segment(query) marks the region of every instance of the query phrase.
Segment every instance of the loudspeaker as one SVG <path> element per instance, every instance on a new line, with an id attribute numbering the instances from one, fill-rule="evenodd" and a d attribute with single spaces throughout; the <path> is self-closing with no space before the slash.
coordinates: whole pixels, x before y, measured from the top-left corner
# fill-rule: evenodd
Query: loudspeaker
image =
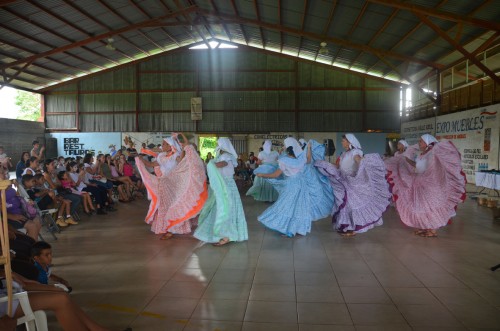
<path id="1" fill-rule="evenodd" d="M 324 139 L 325 150 L 325 154 L 326 156 L 330 156 L 334 155 L 334 154 L 336 150 L 334 143 L 332 139 Z"/>

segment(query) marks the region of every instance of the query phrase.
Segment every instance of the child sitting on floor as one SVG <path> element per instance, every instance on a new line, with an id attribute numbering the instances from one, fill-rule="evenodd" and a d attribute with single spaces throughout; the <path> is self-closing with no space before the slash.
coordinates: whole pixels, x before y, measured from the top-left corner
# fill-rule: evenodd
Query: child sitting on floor
<path id="1" fill-rule="evenodd" d="M 63 188 L 71 191 L 72 193 L 77 194 L 82 196 L 83 202 L 84 210 L 87 215 L 91 215 L 96 211 L 93 204 L 91 197 L 89 193 L 82 190 L 87 186 L 81 181 L 77 188 L 74 181 L 70 178 L 69 174 L 65 171 L 60 171 L 57 176 Z"/>
<path id="2" fill-rule="evenodd" d="M 22 184 L 26 189 L 29 196 L 38 206 L 42 210 L 46 210 L 53 204 L 57 202 L 54 192 L 47 190 L 40 190 L 36 188 L 35 189 L 36 183 L 33 175 L 23 175 L 22 180 Z M 65 227 L 71 224 L 78 224 L 72 217 L 70 213 L 70 200 L 62 199 L 58 211 L 58 217 L 56 221 L 56 224 L 61 227 Z M 65 211 L 66 213 L 66 221 L 63 217 Z"/>
<path id="3" fill-rule="evenodd" d="M 52 273 L 51 266 L 52 268 L 52 254 L 51 245 L 43 241 L 33 243 L 31 250 L 31 256 L 34 262 L 35 267 L 39 270 L 38 279 L 37 279 L 39 283 L 48 285 L 50 281 L 64 285 L 68 290 L 68 292 L 71 292 L 71 287 L 69 283 L 64 279 Z"/>

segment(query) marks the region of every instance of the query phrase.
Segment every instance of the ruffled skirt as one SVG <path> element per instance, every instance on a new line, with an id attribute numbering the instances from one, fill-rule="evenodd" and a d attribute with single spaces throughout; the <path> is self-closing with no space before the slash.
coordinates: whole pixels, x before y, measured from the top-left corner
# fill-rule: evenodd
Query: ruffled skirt
<path id="1" fill-rule="evenodd" d="M 169 232 L 181 234 L 190 233 L 193 222 L 183 223 L 197 216 L 200 212 L 208 197 L 208 192 L 203 162 L 198 155 L 192 146 L 185 147 L 186 154 L 180 163 L 165 176 L 161 177 L 157 177 L 149 173 L 142 162 L 136 159 L 136 164 L 148 192 L 151 201 L 145 221 L 152 226 L 151 229 L 156 234 Z"/>
<path id="2" fill-rule="evenodd" d="M 255 177 L 252 187 L 247 191 L 246 196 L 252 196 L 255 200 L 260 201 L 273 202 L 278 199 L 278 193 L 274 187 L 264 179 L 260 177 Z M 254 174 L 260 174 L 258 173 L 269 174 L 275 172 L 278 167 L 277 165 L 267 164 L 261 164 L 254 172 Z"/>
<path id="3" fill-rule="evenodd" d="M 372 228 L 383 224 L 382 215 L 389 205 L 391 196 L 386 178 L 386 169 L 383 161 L 378 154 L 366 154 L 361 162 L 356 176 L 349 176 L 340 171 L 333 165 L 325 161 L 317 161 L 315 164 L 319 171 L 329 178 L 335 197 L 335 204 L 332 210 L 332 220 L 335 230 L 341 232 L 354 231 L 359 233 L 367 231 Z"/>
<path id="4" fill-rule="evenodd" d="M 297 234 L 305 235 L 311 231 L 311 222 L 327 217 L 329 214 L 333 205 L 333 196 L 330 186 L 321 181 L 321 175 L 310 165 L 307 164 L 303 172 L 291 177 L 285 177 L 282 179 L 265 179 L 279 192 L 278 200 L 258 217 L 258 220 L 267 227 L 280 233 L 291 237 Z"/>
<path id="5" fill-rule="evenodd" d="M 194 233 L 194 237 L 202 241 L 212 243 L 218 242 L 221 238 L 229 238 L 230 241 L 243 241 L 248 240 L 248 233 L 246 220 L 240 196 L 234 179 L 222 176 L 212 161 L 207 166 L 207 170 L 210 181 L 208 199 L 198 219 L 198 227 Z"/>
<path id="6" fill-rule="evenodd" d="M 437 229 L 448 224 L 451 217 L 455 216 L 457 205 L 465 200 L 465 190 L 466 178 L 462 170 L 460 153 L 450 141 L 444 141 L 435 145 L 429 152 L 426 171 L 422 173 L 415 173 L 415 168 L 408 164 L 404 157 L 397 157 L 386 163 L 389 183 L 391 184 L 393 197 L 398 212 L 403 223 L 411 227 L 419 229 Z"/>

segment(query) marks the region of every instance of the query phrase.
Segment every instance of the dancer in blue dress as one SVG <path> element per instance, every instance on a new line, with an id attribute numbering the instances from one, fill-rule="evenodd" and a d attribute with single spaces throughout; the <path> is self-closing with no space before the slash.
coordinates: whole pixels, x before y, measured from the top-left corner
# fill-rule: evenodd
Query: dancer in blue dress
<path id="1" fill-rule="evenodd" d="M 268 174 L 272 173 L 276 171 L 278 167 L 278 163 L 277 161 L 279 156 L 278 152 L 271 150 L 272 144 L 271 140 L 266 140 L 263 145 L 263 150 L 258 155 L 258 162 L 259 166 L 253 173 L 256 175 L 260 173 L 263 174 Z M 256 176 L 253 184 L 251 188 L 247 191 L 246 195 L 254 197 L 255 200 L 260 201 L 272 202 L 276 201 L 278 197 L 278 193 L 271 184 L 264 179 L 258 176 Z"/>
<path id="2" fill-rule="evenodd" d="M 198 227 L 193 236 L 204 242 L 214 243 L 214 246 L 222 246 L 233 241 L 243 241 L 248 240 L 248 234 L 247 225 L 240 196 L 235 182 L 233 178 L 234 174 L 234 169 L 237 164 L 237 154 L 233 146 L 228 138 L 219 138 L 216 150 L 216 157 L 207 164 L 207 171 L 210 182 L 209 191 L 209 196 L 200 214 L 198 221 Z"/>
<path id="3" fill-rule="evenodd" d="M 278 159 L 279 168 L 273 174 L 258 174 L 257 176 L 265 178 L 275 187 L 279 194 L 278 200 L 258 217 L 258 220 L 267 227 L 291 238 L 296 234 L 305 235 L 311 231 L 311 223 L 319 219 L 329 216 L 329 208 L 333 207 L 333 198 L 332 194 L 326 195 L 323 188 L 324 183 L 320 181 L 318 176 L 312 172 L 316 169 L 307 165 L 312 161 L 311 145 L 309 144 L 306 151 L 303 151 L 296 139 L 290 137 L 285 139 L 286 155 L 282 156 Z M 282 179 L 277 178 L 283 175 Z"/>

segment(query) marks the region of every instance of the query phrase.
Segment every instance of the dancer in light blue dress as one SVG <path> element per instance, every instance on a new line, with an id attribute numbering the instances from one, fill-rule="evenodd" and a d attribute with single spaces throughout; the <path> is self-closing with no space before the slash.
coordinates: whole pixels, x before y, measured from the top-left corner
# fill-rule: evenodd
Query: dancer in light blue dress
<path id="1" fill-rule="evenodd" d="M 324 194 L 324 190 L 325 183 L 321 181 L 317 175 L 313 173 L 316 169 L 310 166 L 312 159 L 311 145 L 309 143 L 305 152 L 295 138 L 285 138 L 286 156 L 281 156 L 278 160 L 279 168 L 273 174 L 258 174 L 257 176 L 265 178 L 276 188 L 279 194 L 278 200 L 258 217 L 258 220 L 267 227 L 291 238 L 296 234 L 305 235 L 311 231 L 311 223 L 317 220 L 328 216 L 333 206 L 333 194 Z M 282 174 L 284 175 L 284 179 L 278 179 Z"/>
<path id="2" fill-rule="evenodd" d="M 264 174 L 268 174 L 272 173 L 276 171 L 278 167 L 278 162 L 277 162 L 279 155 L 276 151 L 271 151 L 272 143 L 270 140 L 266 140 L 263 145 L 263 151 L 260 152 L 258 156 L 258 162 L 259 166 L 253 173 L 256 175 L 260 173 Z M 254 197 L 255 200 L 260 201 L 272 202 L 276 201 L 278 197 L 278 193 L 271 184 L 264 179 L 258 176 L 256 176 L 253 184 L 251 188 L 247 191 L 246 195 Z"/>
<path id="3" fill-rule="evenodd" d="M 237 164 L 237 154 L 228 138 L 219 138 L 216 150 L 216 157 L 209 162 L 207 166 L 207 171 L 210 182 L 209 191 L 209 196 L 200 214 L 198 221 L 198 227 L 193 236 L 204 242 L 214 243 L 214 246 L 222 246 L 233 241 L 243 241 L 248 240 L 248 234 L 247 225 L 241 200 L 236 184 L 233 178 L 235 168 Z"/>

